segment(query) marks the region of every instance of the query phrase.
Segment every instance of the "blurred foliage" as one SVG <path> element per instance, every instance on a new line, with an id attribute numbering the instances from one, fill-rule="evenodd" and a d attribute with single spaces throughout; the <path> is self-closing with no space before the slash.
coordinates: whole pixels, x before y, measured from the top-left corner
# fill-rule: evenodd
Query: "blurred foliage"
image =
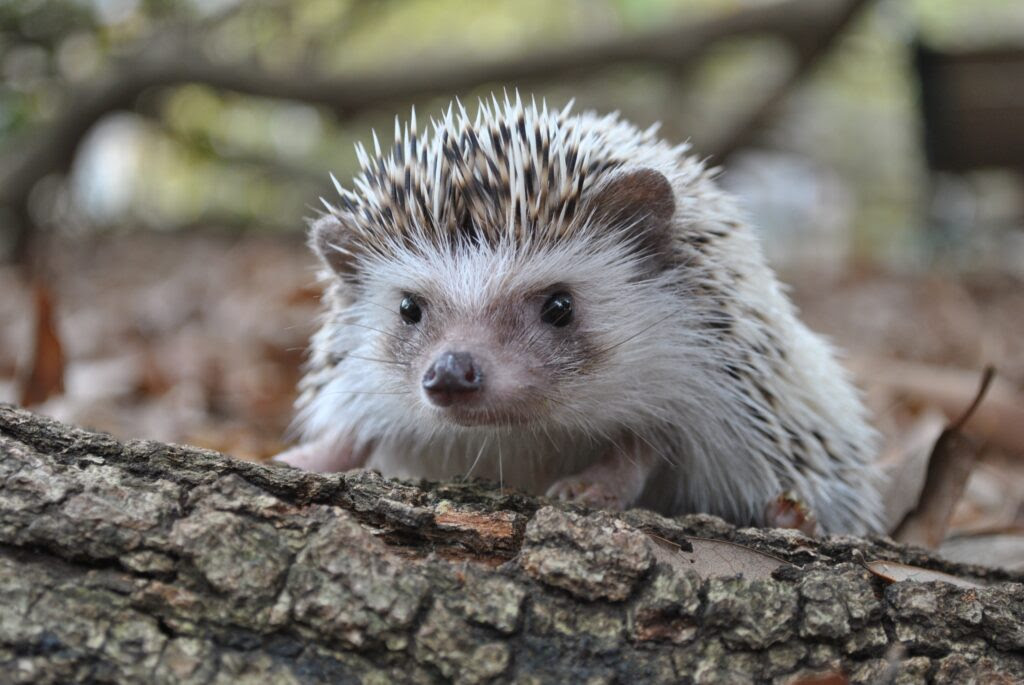
<path id="1" fill-rule="evenodd" d="M 1018 0 L 985 0 L 981 2 L 963 2 L 959 0 L 911 0 L 911 6 L 923 33 L 932 41 L 951 47 L 984 46 L 995 44 L 1005 44 L 1021 47 L 1024 43 L 1024 4 Z"/>
<path id="2" fill-rule="evenodd" d="M 0 149 L 61 113 L 67 90 L 102 77 L 108 64 L 136 45 L 180 32 L 208 34 L 203 46 L 212 58 L 234 63 L 249 62 L 269 71 L 290 74 L 385 73 L 411 63 L 501 56 L 660 26 L 668 21 L 734 11 L 769 0 L 496 0 L 485 3 L 463 0 L 9 0 L 0 4 Z M 327 170 L 344 180 L 354 172 L 353 141 L 366 138 L 371 127 L 389 132 L 394 111 L 367 112 L 341 122 L 325 109 L 290 102 L 263 100 L 191 85 L 149 93 L 132 114 L 118 114 L 101 123 L 79 151 L 64 201 L 36 203 L 68 215 L 48 218 L 63 226 L 175 228 L 191 224 L 298 229 L 319 193 L 328 191 Z M 911 0 L 884 0 L 874 5 L 842 40 L 760 140 L 760 145 L 787 155 L 798 155 L 839 180 L 849 195 L 856 248 L 862 254 L 898 252 L 921 221 L 924 167 L 918 141 L 917 104 L 908 46 L 919 33 L 936 42 L 1024 41 L 1024 4 L 1016 0 Z M 642 126 L 661 119 L 666 137 L 693 140 L 696 148 L 721 136 L 740 111 L 772 88 L 788 66 L 788 55 L 769 39 L 722 43 L 692 72 L 622 66 L 589 78 L 549 84 L 536 93 L 559 105 L 575 97 L 579 107 L 619 110 Z M 427 113 L 438 111 L 445 97 L 415 103 Z M 498 83 L 482 86 L 479 95 L 506 85 Z"/>

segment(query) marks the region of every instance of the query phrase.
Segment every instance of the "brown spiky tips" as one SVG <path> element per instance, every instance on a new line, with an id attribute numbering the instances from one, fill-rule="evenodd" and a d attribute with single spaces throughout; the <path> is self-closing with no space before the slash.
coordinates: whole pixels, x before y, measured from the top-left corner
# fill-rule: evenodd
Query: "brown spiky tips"
<path id="1" fill-rule="evenodd" d="M 385 260 L 410 250 L 423 253 L 468 242 L 528 249 L 572 238 L 594 230 L 596 222 L 630 226 L 626 236 L 646 251 L 663 249 L 663 231 L 674 211 L 672 187 L 680 171 L 686 146 L 670 146 L 656 139 L 654 129 L 643 131 L 613 115 L 549 110 L 546 103 L 524 105 L 517 93 L 514 100 L 481 102 L 474 117 L 457 101 L 420 133 L 414 111 L 408 123 L 396 121 L 394 146 L 386 152 L 374 134 L 372 155 L 362 144 L 356 147 L 361 170 L 348 190 L 336 182 L 338 200 L 324 202 L 327 212 L 313 223 L 312 244 L 331 268 L 345 278 L 356 278 L 361 265 L 376 258 Z M 640 232 L 653 227 L 652 241 Z M 593 202 L 595 195 L 608 195 L 606 200 Z"/>

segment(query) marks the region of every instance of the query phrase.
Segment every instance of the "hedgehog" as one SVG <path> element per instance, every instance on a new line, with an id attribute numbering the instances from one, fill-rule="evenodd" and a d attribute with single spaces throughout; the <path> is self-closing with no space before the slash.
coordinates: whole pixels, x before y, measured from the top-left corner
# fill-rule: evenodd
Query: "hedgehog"
<path id="1" fill-rule="evenodd" d="M 524 103 L 519 94 L 482 101 L 472 117 L 457 100 L 419 132 L 415 111 L 404 125 L 396 118 L 394 146 L 385 152 L 374 132 L 372 154 L 357 144 L 360 171 L 348 190 L 331 175 L 338 193 L 310 223 L 310 244 L 322 263 L 325 309 L 300 385 L 295 424 L 300 443 L 276 458 L 286 464 L 321 472 L 369 468 L 391 477 L 434 479 L 483 478 L 532 493 L 602 508 L 644 507 L 666 515 L 712 513 L 740 526 L 777 524 L 780 501 L 794 501 L 816 519 L 816 532 L 861 534 L 880 531 L 879 481 L 873 463 L 877 440 L 860 399 L 829 343 L 805 327 L 762 254 L 759 239 L 732 198 L 715 185 L 718 172 L 692 153 L 688 144 L 672 145 L 658 138 L 657 126 L 642 130 L 620 117 Z"/>

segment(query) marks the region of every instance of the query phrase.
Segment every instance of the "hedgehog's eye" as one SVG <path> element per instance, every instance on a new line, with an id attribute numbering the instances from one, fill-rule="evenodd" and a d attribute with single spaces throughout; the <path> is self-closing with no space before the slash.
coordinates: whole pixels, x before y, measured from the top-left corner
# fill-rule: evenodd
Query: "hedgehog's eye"
<path id="1" fill-rule="evenodd" d="M 571 322 L 573 315 L 573 301 L 572 297 L 569 293 L 559 292 L 550 296 L 543 305 L 541 311 L 541 321 L 557 327 L 563 327 L 567 325 Z"/>
<path id="2" fill-rule="evenodd" d="M 402 318 L 407 324 L 416 324 L 422 319 L 422 310 L 420 305 L 413 296 L 405 296 L 400 304 L 399 311 Z"/>

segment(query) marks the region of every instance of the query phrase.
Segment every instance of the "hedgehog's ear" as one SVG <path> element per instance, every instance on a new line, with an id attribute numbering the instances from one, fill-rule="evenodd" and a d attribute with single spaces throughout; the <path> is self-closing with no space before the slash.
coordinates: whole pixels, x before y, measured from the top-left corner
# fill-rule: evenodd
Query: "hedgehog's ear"
<path id="1" fill-rule="evenodd" d="M 344 280 L 351 283 L 358 280 L 356 255 L 353 238 L 354 234 L 349 223 L 350 217 L 331 213 L 318 218 L 310 224 L 310 245 L 328 267 Z"/>
<path id="2" fill-rule="evenodd" d="M 595 189 L 591 206 L 594 218 L 610 230 L 620 232 L 635 245 L 637 250 L 650 257 L 654 267 L 660 269 L 668 267 L 672 256 L 672 221 L 675 211 L 675 199 L 672 185 L 662 173 L 650 168 L 641 168 L 616 175 Z"/>

